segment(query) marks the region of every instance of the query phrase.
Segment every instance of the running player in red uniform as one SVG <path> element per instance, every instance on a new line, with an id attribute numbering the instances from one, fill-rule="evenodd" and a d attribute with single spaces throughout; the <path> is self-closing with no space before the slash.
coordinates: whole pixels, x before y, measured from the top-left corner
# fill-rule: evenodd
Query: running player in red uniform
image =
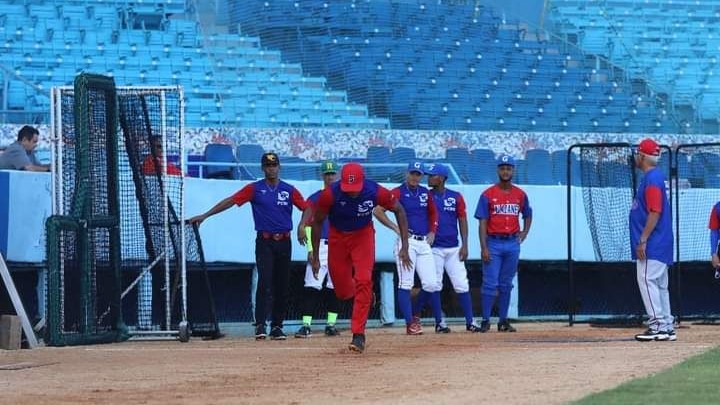
<path id="1" fill-rule="evenodd" d="M 513 283 L 519 261 L 520 245 L 526 238 L 532 222 L 532 211 L 527 196 L 523 190 L 511 183 L 514 169 L 514 160 L 512 156 L 502 155 L 498 161 L 497 170 L 499 182 L 485 190 L 480 197 L 474 217 L 480 221 L 479 234 L 483 267 L 482 304 L 482 320 L 479 332 L 487 332 L 490 328 L 490 319 L 491 309 L 497 292 L 498 297 L 499 321 L 497 327 L 499 332 L 516 332 L 515 328 L 510 325 L 507 319 Z M 523 228 L 520 229 L 519 216 L 523 215 Z"/>
<path id="2" fill-rule="evenodd" d="M 644 172 L 629 214 L 630 235 L 632 258 L 636 260 L 637 280 L 648 318 L 648 330 L 635 336 L 637 341 L 665 341 L 677 339 L 673 326 L 668 285 L 668 267 L 673 264 L 673 241 L 672 216 L 665 186 L 665 175 L 656 167 L 660 156 L 660 149 L 657 143 L 651 139 L 645 139 L 639 144 L 638 152 L 635 156 L 636 166 Z"/>
<path id="3" fill-rule="evenodd" d="M 264 153 L 260 159 L 265 178 L 248 184 L 233 195 L 222 200 L 205 213 L 189 219 L 189 223 L 201 223 L 210 216 L 220 213 L 235 205 L 240 206 L 250 201 L 257 235 L 255 251 L 258 280 L 256 291 L 255 320 L 255 340 L 262 340 L 267 337 L 266 326 L 267 310 L 272 307 L 271 330 L 269 335 L 271 340 L 285 340 L 287 336 L 282 329 L 288 303 L 289 273 L 291 261 L 291 250 L 292 210 L 293 206 L 303 211 L 308 207 L 300 192 L 293 186 L 279 179 L 280 164 L 278 156 L 274 153 Z M 297 238 L 302 244 L 306 239 L 303 227 L 299 225 Z"/>
<path id="4" fill-rule="evenodd" d="M 372 218 L 373 207 L 380 205 L 394 212 L 400 231 L 402 244 L 399 255 L 404 266 L 411 266 L 408 254 L 408 225 L 405 211 L 389 190 L 370 180 L 365 179 L 363 167 L 356 163 L 347 163 L 342 168 L 340 181 L 334 183 L 323 191 L 314 207 L 312 227 L 312 241 L 313 251 L 318 251 L 322 225 L 326 217 L 329 219 L 328 252 L 328 266 L 337 297 L 343 301 L 354 297 L 351 325 L 353 335 L 349 350 L 361 353 L 365 348 L 365 328 L 372 299 L 372 273 L 375 262 L 375 234 Z M 320 269 L 319 255 L 314 255 L 311 262 L 316 278 Z"/>

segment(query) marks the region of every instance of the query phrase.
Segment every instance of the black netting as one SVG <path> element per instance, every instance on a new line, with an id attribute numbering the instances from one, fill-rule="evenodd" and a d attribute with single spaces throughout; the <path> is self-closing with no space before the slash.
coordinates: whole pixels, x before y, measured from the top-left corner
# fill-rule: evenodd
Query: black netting
<path id="1" fill-rule="evenodd" d="M 591 146 L 578 148 L 579 160 L 580 185 L 582 189 L 583 204 L 592 238 L 593 247 L 597 261 L 630 261 L 630 244 L 628 218 L 634 194 L 635 184 L 635 178 L 633 156 L 631 146 L 625 146 Z"/>

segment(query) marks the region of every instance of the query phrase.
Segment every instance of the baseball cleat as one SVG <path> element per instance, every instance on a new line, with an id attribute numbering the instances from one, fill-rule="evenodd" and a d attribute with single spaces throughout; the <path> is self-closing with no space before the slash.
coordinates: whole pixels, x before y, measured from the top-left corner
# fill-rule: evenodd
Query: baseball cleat
<path id="1" fill-rule="evenodd" d="M 516 332 L 517 330 L 513 327 L 510 324 L 507 320 L 506 320 L 499 323 L 498 322 L 497 328 L 498 332 Z"/>
<path id="2" fill-rule="evenodd" d="M 490 329 L 490 324 L 489 320 L 483 320 L 481 323 L 479 331 L 481 333 L 485 333 L 489 331 Z"/>
<path id="3" fill-rule="evenodd" d="M 348 349 L 352 352 L 360 353 L 364 352 L 365 346 L 365 335 L 363 334 L 353 334 L 353 337 L 351 342 L 348 347 Z"/>
<path id="4" fill-rule="evenodd" d="M 340 333 L 335 326 L 336 325 L 328 325 L 325 327 L 324 334 L 327 336 L 336 336 L 340 335 Z"/>
<path id="5" fill-rule="evenodd" d="M 312 336 L 312 332 L 311 328 L 307 325 L 304 325 L 294 334 L 295 338 L 308 338 Z"/>
<path id="6" fill-rule="evenodd" d="M 257 326 L 256 324 L 255 335 L 255 339 L 258 340 L 263 340 L 267 338 L 266 325 L 264 324 L 258 324 Z"/>
<path id="7" fill-rule="evenodd" d="M 668 336 L 668 340 L 671 341 L 675 341 L 677 340 L 677 336 L 674 330 L 671 330 L 667 332 Z"/>
<path id="8" fill-rule="evenodd" d="M 417 322 L 412 322 L 408 324 L 407 323 L 406 330 L 407 335 L 422 335 L 423 332 L 421 324 Z"/>
<path id="9" fill-rule="evenodd" d="M 278 326 L 274 326 L 271 330 L 269 336 L 271 340 L 285 340 L 287 339 L 287 335 L 283 332 L 282 328 Z"/>
<path id="10" fill-rule="evenodd" d="M 435 333 L 442 334 L 446 334 L 451 332 L 451 329 L 447 326 L 443 324 L 439 324 L 435 326 Z"/>
<path id="11" fill-rule="evenodd" d="M 473 324 L 466 325 L 466 331 L 474 333 L 483 332 L 487 332 L 487 331 L 489 328 L 489 324 L 488 322 L 488 327 L 487 329 L 483 331 L 481 326 L 479 326 L 475 323 L 471 323 Z"/>
<path id="12" fill-rule="evenodd" d="M 635 339 L 638 341 L 644 341 L 642 342 L 651 341 L 667 341 L 671 339 L 669 333 L 664 331 L 655 331 L 651 329 L 647 329 L 645 332 L 635 335 Z"/>

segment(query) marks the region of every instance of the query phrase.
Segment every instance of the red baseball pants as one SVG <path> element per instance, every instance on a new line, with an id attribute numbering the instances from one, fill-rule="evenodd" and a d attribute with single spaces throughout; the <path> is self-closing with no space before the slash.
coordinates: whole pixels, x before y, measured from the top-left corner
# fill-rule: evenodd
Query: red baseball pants
<path id="1" fill-rule="evenodd" d="M 336 296 L 341 300 L 346 300 L 354 297 L 351 325 L 352 334 L 364 332 L 372 300 L 372 273 L 375 262 L 375 232 L 373 227 L 370 225 L 358 230 L 349 232 L 342 232 L 330 226 L 328 242 L 328 262 L 329 272 L 333 282 Z"/>

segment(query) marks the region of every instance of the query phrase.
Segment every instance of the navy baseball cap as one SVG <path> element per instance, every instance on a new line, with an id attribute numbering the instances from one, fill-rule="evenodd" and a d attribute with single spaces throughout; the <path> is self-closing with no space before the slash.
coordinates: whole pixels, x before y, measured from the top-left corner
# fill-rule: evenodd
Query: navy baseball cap
<path id="1" fill-rule="evenodd" d="M 264 166 L 272 166 L 279 165 L 279 158 L 277 154 L 273 152 L 267 152 L 269 153 L 264 153 L 261 158 L 261 164 Z"/>
<path id="2" fill-rule="evenodd" d="M 432 176 L 436 175 L 445 177 L 446 179 L 449 175 L 448 167 L 443 164 L 439 163 L 430 163 L 425 165 L 425 174 Z"/>
<path id="3" fill-rule="evenodd" d="M 515 167 L 515 160 L 511 155 L 503 154 L 498 158 L 497 162 L 497 166 L 507 165 Z"/>
<path id="4" fill-rule="evenodd" d="M 422 162 L 418 161 L 413 161 L 408 164 L 407 172 L 417 172 L 423 174 L 424 174 L 424 165 Z"/>

